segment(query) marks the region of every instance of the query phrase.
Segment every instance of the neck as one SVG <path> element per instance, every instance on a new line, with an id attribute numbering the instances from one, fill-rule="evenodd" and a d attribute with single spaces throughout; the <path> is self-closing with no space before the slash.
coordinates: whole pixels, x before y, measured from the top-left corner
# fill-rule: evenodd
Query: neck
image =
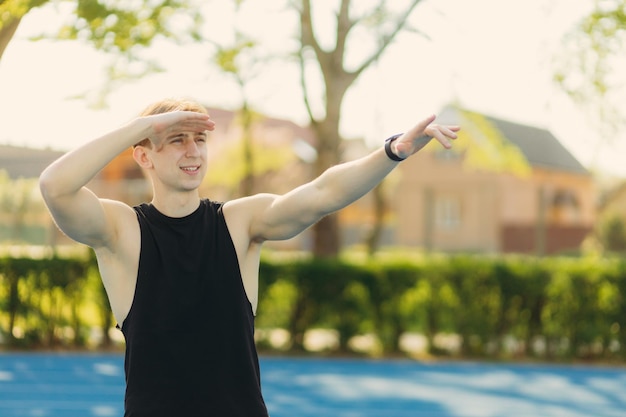
<path id="1" fill-rule="evenodd" d="M 171 194 L 167 196 L 161 196 L 155 195 L 153 198 L 151 203 L 163 214 L 167 216 L 177 218 L 186 216 L 194 212 L 200 204 L 200 198 L 197 192 L 189 192 L 185 193 Z"/>

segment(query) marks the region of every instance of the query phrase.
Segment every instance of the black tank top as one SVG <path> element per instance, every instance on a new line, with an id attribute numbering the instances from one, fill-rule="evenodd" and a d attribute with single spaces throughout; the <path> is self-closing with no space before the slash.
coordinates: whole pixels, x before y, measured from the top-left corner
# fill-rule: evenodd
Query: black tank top
<path id="1" fill-rule="evenodd" d="M 132 307 L 122 326 L 126 342 L 125 368 L 126 380 L 125 417 L 267 417 L 268 413 L 261 394 L 259 364 L 254 342 L 254 315 L 244 289 L 236 253 L 219 203 L 203 200 L 197 210 L 184 218 L 171 218 L 162 214 L 153 205 L 145 204 L 135 207 L 141 231 L 141 249 L 136 287 Z"/>

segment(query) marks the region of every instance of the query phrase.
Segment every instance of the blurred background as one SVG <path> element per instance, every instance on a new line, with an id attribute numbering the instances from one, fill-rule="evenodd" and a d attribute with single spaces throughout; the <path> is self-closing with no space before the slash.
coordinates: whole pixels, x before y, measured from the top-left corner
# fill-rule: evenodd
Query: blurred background
<path id="1" fill-rule="evenodd" d="M 440 122 L 459 124 L 463 130 L 451 151 L 432 145 L 400 167 L 369 195 L 290 241 L 268 244 L 263 256 L 257 334 L 259 348 L 266 353 L 302 352 L 373 357 L 529 359 L 623 363 L 626 354 L 626 146 L 625 0 L 533 0 L 523 1 L 482 0 L 316 1 L 206 1 L 192 0 L 114 1 L 76 0 L 5 0 L 0 3 L 0 349 L 123 349 L 90 251 L 66 239 L 53 225 L 39 195 L 37 179 L 43 168 L 65 152 L 133 118 L 151 102 L 167 97 L 192 97 L 205 104 L 218 127 L 210 136 L 210 169 L 202 189 L 203 196 L 222 201 L 258 192 L 282 193 L 309 180 L 334 164 L 359 157 L 381 146 L 385 138 L 435 112 Z M 89 185 L 97 194 L 135 204 L 151 199 L 150 187 L 128 151 L 114 160 Z"/>

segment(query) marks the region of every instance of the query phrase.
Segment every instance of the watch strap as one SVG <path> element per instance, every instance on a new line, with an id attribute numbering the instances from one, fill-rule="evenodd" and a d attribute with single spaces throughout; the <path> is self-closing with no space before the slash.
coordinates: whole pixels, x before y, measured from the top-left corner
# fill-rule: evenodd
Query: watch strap
<path id="1" fill-rule="evenodd" d="M 398 134 L 396 134 L 390 137 L 385 140 L 384 149 L 386 153 L 386 154 L 391 160 L 399 162 L 405 160 L 405 158 L 402 158 L 398 156 L 392 151 L 391 147 L 391 143 L 402 135 L 402 133 Z"/>

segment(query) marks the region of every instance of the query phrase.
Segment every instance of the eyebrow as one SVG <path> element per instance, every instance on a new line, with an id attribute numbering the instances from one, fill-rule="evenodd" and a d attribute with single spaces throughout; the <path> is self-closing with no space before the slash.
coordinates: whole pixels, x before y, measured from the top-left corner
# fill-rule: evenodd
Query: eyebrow
<path id="1" fill-rule="evenodd" d="M 183 138 L 187 136 L 187 132 L 179 132 L 174 134 L 173 134 L 166 137 L 166 140 L 171 140 L 179 138 Z M 200 136 L 204 138 L 208 138 L 208 134 L 204 131 L 202 132 L 194 132 L 193 135 L 194 138 Z"/>
<path id="2" fill-rule="evenodd" d="M 179 133 L 172 134 L 166 137 L 167 140 L 176 138 L 180 137 L 184 137 L 186 135 L 182 132 L 177 132 Z"/>

